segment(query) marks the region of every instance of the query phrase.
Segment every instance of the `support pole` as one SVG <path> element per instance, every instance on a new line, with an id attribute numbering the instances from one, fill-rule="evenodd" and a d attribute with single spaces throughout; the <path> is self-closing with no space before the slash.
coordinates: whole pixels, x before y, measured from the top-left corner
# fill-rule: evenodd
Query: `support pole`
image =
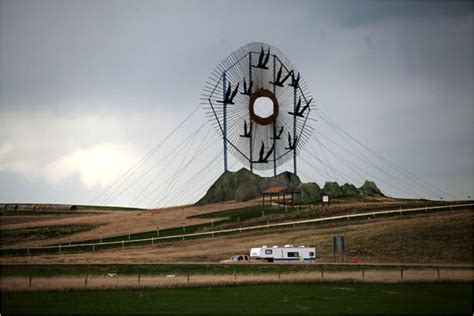
<path id="1" fill-rule="evenodd" d="M 227 76 L 225 70 L 223 73 L 223 137 L 224 157 L 224 171 L 226 172 L 228 171 L 227 154 L 227 111 L 226 94 Z"/>
<path id="2" fill-rule="evenodd" d="M 249 158 L 250 170 L 253 174 L 253 161 L 252 138 L 252 129 L 250 133 L 249 144 Z M 249 93 L 251 96 L 252 92 L 250 89 L 250 85 L 252 81 L 252 52 L 249 52 Z M 254 129 L 253 128 L 252 119 L 249 115 L 249 122 L 250 128 Z"/>
<path id="3" fill-rule="evenodd" d="M 273 124 L 273 149 L 274 147 L 273 154 L 273 164 L 274 176 L 278 175 L 277 174 L 276 167 L 277 169 L 276 162 L 276 146 L 275 148 L 276 142 L 276 121 L 274 121 Z M 276 68 L 275 70 L 276 64 L 276 57 L 277 56 L 273 55 L 273 82 L 275 82 L 275 74 Z M 276 92 L 276 87 L 274 83 L 273 85 L 273 93 L 275 96 Z"/>
<path id="4" fill-rule="evenodd" d="M 293 122 L 293 147 L 294 145 L 293 151 L 294 169 L 294 174 L 297 175 L 297 164 L 296 155 L 297 157 L 296 150 L 296 137 L 296 115 L 294 115 Z M 295 85 L 294 90 L 294 106 L 293 113 L 296 113 L 296 107 L 297 99 L 296 101 L 297 93 L 297 85 Z"/>

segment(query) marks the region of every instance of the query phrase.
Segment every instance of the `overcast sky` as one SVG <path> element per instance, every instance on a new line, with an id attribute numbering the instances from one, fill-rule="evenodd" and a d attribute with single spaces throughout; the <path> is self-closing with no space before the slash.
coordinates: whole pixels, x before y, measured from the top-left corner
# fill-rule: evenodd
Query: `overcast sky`
<path id="1" fill-rule="evenodd" d="M 457 198 L 466 198 L 474 192 L 473 2 L 467 1 L 121 1 L 104 0 L 52 1 L 0 0 L 0 202 L 30 202 L 89 203 L 176 127 L 200 102 L 199 98 L 208 75 L 223 58 L 246 43 L 257 41 L 271 44 L 279 48 L 301 72 L 318 104 L 311 123 L 324 147 L 314 147 L 314 153 L 328 165 L 321 165 L 313 155 L 303 157 L 307 162 L 300 162 L 302 180 L 322 184 L 326 181 L 352 182 L 359 187 L 365 178 L 373 180 L 388 194 L 394 196 L 431 197 L 390 183 L 396 175 L 381 163 L 377 167 L 359 164 L 364 172 L 356 173 L 329 152 L 337 147 L 323 136 L 336 140 L 337 134 L 318 117 L 319 111 L 332 119 L 354 137 L 408 171 Z M 224 165 L 219 162 L 188 189 L 184 184 L 219 153 L 222 141 L 208 123 L 195 137 L 211 147 L 183 172 L 182 181 L 187 193 L 181 196 L 161 191 L 183 189 L 178 182 L 170 186 L 166 179 L 173 178 L 182 156 L 172 156 L 174 161 L 167 165 L 162 160 L 169 150 L 195 131 L 205 119 L 200 109 L 174 134 L 170 144 L 160 149 L 147 162 L 152 170 L 137 181 L 130 180 L 121 188 L 131 187 L 103 204 L 158 206 L 162 194 L 168 198 L 163 204 L 180 204 L 197 198 L 222 171 Z M 233 171 L 241 167 L 232 159 Z M 279 170 L 292 169 L 290 163 Z"/>

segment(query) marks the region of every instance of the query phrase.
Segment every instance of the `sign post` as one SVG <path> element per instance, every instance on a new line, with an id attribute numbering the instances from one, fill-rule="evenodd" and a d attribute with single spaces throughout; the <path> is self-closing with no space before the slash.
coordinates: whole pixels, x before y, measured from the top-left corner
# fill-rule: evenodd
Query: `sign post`
<path id="1" fill-rule="evenodd" d="M 330 206 L 330 202 L 329 195 L 324 194 L 323 196 L 322 194 L 322 202 L 324 208 L 325 205 Z"/>
<path id="2" fill-rule="evenodd" d="M 334 236 L 333 238 L 332 236 L 333 255 L 333 259 L 335 263 L 336 261 L 336 255 L 338 252 L 341 253 L 342 257 L 342 262 L 344 262 L 344 256 L 346 248 L 344 236 Z"/>

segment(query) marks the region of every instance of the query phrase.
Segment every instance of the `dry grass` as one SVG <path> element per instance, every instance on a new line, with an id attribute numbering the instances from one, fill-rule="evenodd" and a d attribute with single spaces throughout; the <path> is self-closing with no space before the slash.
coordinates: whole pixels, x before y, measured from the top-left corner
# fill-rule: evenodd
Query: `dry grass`
<path id="1" fill-rule="evenodd" d="M 354 259 L 364 263 L 394 262 L 399 263 L 447 263 L 472 264 L 472 228 L 473 216 L 472 211 L 453 211 L 447 212 L 431 213 L 408 217 L 404 216 L 389 218 L 372 219 L 344 225 L 340 223 L 335 226 L 297 226 L 293 228 L 244 233 L 218 237 L 165 243 L 131 248 L 107 250 L 95 252 L 54 255 L 41 255 L 33 257 L 2 257 L 2 263 L 121 263 L 197 262 L 199 261 L 214 262 L 226 259 L 234 254 L 248 253 L 250 248 L 256 246 L 289 244 L 315 246 L 317 250 L 318 262 L 332 262 L 331 237 L 335 235 L 345 235 L 348 251 L 346 258 L 349 262 Z"/>
<path id="2" fill-rule="evenodd" d="M 39 277 L 31 279 L 31 287 L 29 277 L 6 277 L 1 279 L 1 291 L 58 291 L 80 289 L 118 289 L 141 288 L 158 288 L 182 286 L 193 286 L 259 283 L 294 282 L 323 282 L 346 281 L 356 282 L 358 281 L 384 283 L 411 282 L 456 281 L 474 281 L 472 269 L 457 269 L 441 270 L 439 280 L 436 269 L 406 269 L 403 274 L 403 281 L 399 270 L 365 270 L 364 277 L 360 271 L 322 273 L 318 272 L 292 273 L 286 274 L 254 274 L 236 275 L 232 274 L 224 275 L 189 275 L 178 275 L 171 277 L 149 275 L 135 276 L 86 276 L 78 276 Z"/>
<path id="3" fill-rule="evenodd" d="M 94 225 L 98 228 L 57 238 L 40 239 L 33 241 L 18 240 L 13 243 L 9 243 L 8 247 L 24 248 L 28 247 L 64 244 L 96 239 L 100 237 L 106 238 L 152 231 L 158 227 L 162 230 L 187 225 L 197 225 L 210 222 L 210 218 L 189 218 L 191 216 L 253 206 L 262 204 L 260 198 L 245 202 L 232 202 L 218 203 L 201 206 L 193 206 L 189 205 L 142 211 L 114 211 L 99 209 L 78 210 L 76 214 L 70 215 L 65 214 L 34 216 L 0 216 L 0 230 L 41 228 L 49 226 L 54 227 L 72 225 Z M 274 217 L 274 220 L 286 220 L 300 217 L 304 218 L 318 216 L 327 216 L 337 214 L 341 212 L 349 212 L 353 209 L 370 206 L 377 208 L 387 207 L 420 203 L 427 203 L 422 201 L 404 200 L 382 197 L 383 198 L 333 199 L 330 208 L 317 206 L 310 210 L 291 214 L 283 214 L 284 218 Z M 249 226 L 258 219 L 248 221 Z"/>
<path id="4" fill-rule="evenodd" d="M 210 218 L 189 218 L 191 216 L 259 205 L 262 200 L 257 199 L 245 202 L 232 202 L 218 203 L 201 206 L 179 206 L 153 210 L 139 211 L 119 211 L 97 210 L 93 209 L 78 211 L 76 215 L 8 216 L 0 216 L 0 230 L 38 228 L 50 226 L 83 225 L 95 225 L 99 228 L 58 238 L 39 239 L 34 241 L 25 241 L 19 240 L 7 246 L 11 247 L 24 248 L 28 247 L 64 244 L 96 239 L 100 237 L 106 238 L 152 231 L 158 227 L 162 230 L 187 225 L 197 225 L 211 222 Z M 426 203 L 422 201 L 402 200 L 383 197 L 384 198 L 344 199 L 333 199 L 330 208 L 317 206 L 307 211 L 285 214 L 281 218 L 277 216 L 272 220 L 287 220 L 297 218 L 306 218 L 318 216 L 329 216 L 342 212 L 346 213 L 361 207 L 392 207 L 397 208 L 402 205 Z M 260 219 L 254 219 L 247 222 L 248 226 Z M 90 214 L 91 211 L 98 214 Z"/>
<path id="5" fill-rule="evenodd" d="M 35 215 L 30 221 L 30 216 L 25 216 L 26 220 L 20 220 L 13 222 L 6 216 L 2 219 L 2 223 L 0 227 L 2 230 L 13 229 L 23 229 L 53 226 L 80 225 L 100 225 L 99 228 L 59 238 L 38 240 L 35 242 L 38 246 L 74 242 L 99 238 L 100 234 L 104 238 L 156 230 L 156 228 L 165 229 L 181 226 L 183 223 L 187 225 L 195 225 L 210 222 L 210 219 L 202 219 L 198 218 L 186 219 L 190 216 L 255 205 L 259 201 L 251 201 L 242 203 L 229 202 L 196 207 L 192 206 L 173 207 L 155 210 L 139 211 L 109 211 L 98 214 L 91 214 L 85 215 L 78 212 L 78 216 L 60 216 L 44 218 L 37 220 Z M 20 247 L 32 247 L 32 241 L 19 241 L 9 246 Z M 18 220 L 18 215 L 14 217 Z"/>

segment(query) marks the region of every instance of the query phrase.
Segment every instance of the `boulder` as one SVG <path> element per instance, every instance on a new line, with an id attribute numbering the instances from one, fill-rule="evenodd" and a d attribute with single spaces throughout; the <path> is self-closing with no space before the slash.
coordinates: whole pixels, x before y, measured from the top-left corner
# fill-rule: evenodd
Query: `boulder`
<path id="1" fill-rule="evenodd" d="M 359 195 L 359 191 L 358 190 L 353 184 L 345 183 L 345 184 L 341 186 L 342 195 L 347 196 L 357 196 Z"/>
<path id="2" fill-rule="evenodd" d="M 338 184 L 337 182 L 326 182 L 323 189 L 323 192 L 331 197 L 338 197 L 343 195 L 341 188 Z"/>
<path id="3" fill-rule="evenodd" d="M 380 190 L 375 183 L 375 182 L 367 180 L 364 183 L 358 190 L 361 195 L 376 197 L 381 197 L 385 196 Z"/>
<path id="4" fill-rule="evenodd" d="M 321 201 L 321 190 L 319 186 L 315 183 L 301 183 L 297 188 L 301 190 L 301 202 L 304 204 L 316 203 Z"/>

